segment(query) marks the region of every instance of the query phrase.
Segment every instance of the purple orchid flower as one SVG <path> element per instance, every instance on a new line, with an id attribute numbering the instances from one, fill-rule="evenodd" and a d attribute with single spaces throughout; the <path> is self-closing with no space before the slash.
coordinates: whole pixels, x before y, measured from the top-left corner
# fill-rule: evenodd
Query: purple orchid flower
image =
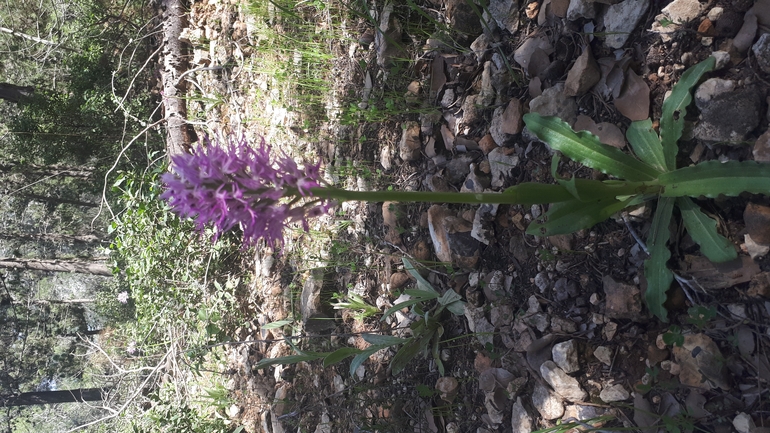
<path id="1" fill-rule="evenodd" d="M 224 139 L 215 138 L 213 142 L 206 136 L 204 145 L 199 145 L 189 154 L 176 155 L 172 157 L 172 172 L 161 176 L 168 189 L 160 197 L 168 201 L 174 212 L 183 217 L 192 217 L 199 231 L 213 223 L 216 239 L 223 233 L 237 226 L 242 227 L 244 247 L 253 245 L 262 238 L 272 247 L 280 246 L 283 242 L 283 231 L 290 223 L 300 222 L 305 230 L 309 229 L 307 218 L 325 214 L 331 205 L 328 200 L 316 198 L 309 200 L 303 199 L 311 196 L 311 189 L 320 187 L 320 164 L 305 164 L 302 168 L 291 158 L 285 154 L 271 157 L 271 146 L 262 139 L 259 146 L 251 148 L 244 136 L 236 137 L 231 135 Z"/>

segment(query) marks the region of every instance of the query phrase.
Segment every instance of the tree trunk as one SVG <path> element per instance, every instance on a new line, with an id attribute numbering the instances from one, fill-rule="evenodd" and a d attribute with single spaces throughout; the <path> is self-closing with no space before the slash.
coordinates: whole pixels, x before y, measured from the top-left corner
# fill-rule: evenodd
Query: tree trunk
<path id="1" fill-rule="evenodd" d="M 0 406 L 4 407 L 17 406 L 25 406 L 60 403 L 78 403 L 96 401 L 100 401 L 104 399 L 104 395 L 107 390 L 99 388 L 92 388 L 90 389 L 79 389 L 55 391 L 31 392 L 21 393 L 15 396 L 0 398 Z"/>
<path id="2" fill-rule="evenodd" d="M 0 27 L 0 32 L 7 33 L 12 35 L 18 37 L 29 40 L 46 45 L 51 46 L 56 46 L 58 43 L 48 40 L 44 39 L 13 30 L 5 27 Z"/>
<path id="3" fill-rule="evenodd" d="M 0 99 L 3 99 L 13 103 L 17 103 L 25 99 L 32 97 L 34 92 L 34 87 L 30 86 L 18 86 L 13 84 L 7 83 L 0 83 Z"/>
<path id="4" fill-rule="evenodd" d="M 107 276 L 112 276 L 112 270 L 106 265 L 102 263 L 53 259 L 49 260 L 39 259 L 26 259 L 2 258 L 0 261 L 0 268 L 28 270 L 37 270 L 53 272 L 63 272 L 80 273 Z"/>
<path id="5" fill-rule="evenodd" d="M 21 194 L 22 197 L 32 200 L 42 202 L 53 205 L 65 204 L 69 204 L 78 206 L 91 207 L 95 207 L 99 206 L 95 203 L 57 197 L 57 198 L 38 195 L 36 194 Z"/>
<path id="6" fill-rule="evenodd" d="M 48 176 L 49 177 L 57 176 L 70 177 L 81 179 L 88 179 L 92 174 L 95 168 L 84 166 L 69 166 L 56 164 L 50 165 L 23 164 L 17 161 L 8 161 L 0 164 L 0 173 L 5 174 L 19 174 L 28 177 Z"/>
<path id="7" fill-rule="evenodd" d="M 70 242 L 79 244 L 100 243 L 104 241 L 95 235 L 83 235 L 79 236 L 75 235 L 47 234 L 17 234 L 0 232 L 0 239 L 10 241 L 33 242 L 46 242 L 44 241 L 55 243 Z"/>
<path id="8" fill-rule="evenodd" d="M 182 29 L 186 26 L 186 13 L 181 0 L 162 0 L 163 15 L 164 49 L 163 48 L 164 66 L 161 72 L 163 80 L 163 102 L 167 127 L 169 156 L 186 152 L 190 146 L 197 138 L 192 126 L 186 123 L 186 103 L 185 98 L 186 84 L 180 78 L 187 68 L 186 51 L 180 37 Z"/>

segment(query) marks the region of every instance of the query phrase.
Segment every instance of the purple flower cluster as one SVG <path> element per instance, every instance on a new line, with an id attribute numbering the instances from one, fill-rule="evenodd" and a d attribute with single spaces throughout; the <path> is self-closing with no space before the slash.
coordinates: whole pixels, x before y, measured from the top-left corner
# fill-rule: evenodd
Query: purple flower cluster
<path id="1" fill-rule="evenodd" d="M 258 147 L 250 147 L 244 136 L 236 137 L 231 135 L 224 139 L 205 140 L 205 145 L 200 145 L 189 154 L 176 155 L 172 157 L 172 172 L 163 175 L 162 179 L 168 189 L 161 195 L 181 217 L 193 217 L 199 230 L 211 223 L 215 226 L 215 240 L 223 233 L 239 225 L 243 229 L 243 246 L 250 246 L 263 238 L 272 248 L 283 243 L 283 229 L 291 222 L 301 222 L 304 229 L 308 230 L 307 217 L 318 216 L 326 212 L 330 206 L 329 202 L 321 199 L 308 200 L 302 199 L 311 195 L 311 188 L 319 187 L 320 165 L 305 164 L 301 169 L 294 160 L 285 154 L 271 158 L 271 148 L 263 139 Z"/>

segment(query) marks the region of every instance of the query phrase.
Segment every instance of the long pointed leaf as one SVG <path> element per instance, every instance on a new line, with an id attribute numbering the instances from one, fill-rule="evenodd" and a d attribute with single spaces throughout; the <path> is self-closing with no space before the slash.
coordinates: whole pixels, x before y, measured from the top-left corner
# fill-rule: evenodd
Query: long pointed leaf
<path id="1" fill-rule="evenodd" d="M 292 364 L 309 361 L 322 358 L 330 354 L 328 353 L 306 353 L 299 355 L 291 355 L 275 358 L 268 358 L 260 360 L 254 367 L 256 369 L 260 369 L 279 364 L 285 365 L 286 364 Z"/>
<path id="2" fill-rule="evenodd" d="M 770 194 L 770 164 L 750 161 L 730 161 L 723 163 L 716 161 L 708 161 L 696 165 L 661 174 L 659 181 L 664 187 L 663 196 L 670 197 L 689 196 L 693 197 L 704 196 L 713 198 L 721 194 L 729 196 L 736 196 L 743 192 L 759 194 Z"/>
<path id="3" fill-rule="evenodd" d="M 645 261 L 644 265 L 647 288 L 645 295 L 645 300 L 650 311 L 663 321 L 667 322 L 667 311 L 663 305 L 666 300 L 666 294 L 673 280 L 673 273 L 667 268 L 667 262 L 671 255 L 667 245 L 670 236 L 669 227 L 675 199 L 668 197 L 664 197 L 659 200 L 650 231 L 647 242 L 650 258 Z"/>
<path id="4" fill-rule="evenodd" d="M 323 361 L 323 367 L 325 368 L 340 362 L 346 358 L 362 353 L 363 350 L 352 347 L 342 347 L 333 352 L 325 357 Z"/>
<path id="5" fill-rule="evenodd" d="M 386 335 L 374 334 L 369 334 L 365 333 L 360 335 L 366 342 L 372 345 L 386 346 L 390 346 L 405 343 L 407 339 Z"/>
<path id="6" fill-rule="evenodd" d="M 354 357 L 351 363 L 349 371 L 351 376 L 354 376 L 356 371 L 363 362 L 372 355 L 379 350 L 383 349 L 383 346 L 371 346 L 360 353 Z"/>
<path id="7" fill-rule="evenodd" d="M 567 189 L 560 185 L 536 183 L 534 182 L 525 182 L 508 188 L 502 193 L 505 195 L 513 195 L 517 204 L 526 205 L 554 203 L 571 200 L 573 197 Z"/>
<path id="8" fill-rule="evenodd" d="M 631 146 L 638 158 L 648 164 L 662 172 L 668 171 L 662 145 L 659 137 L 652 127 L 652 123 L 650 119 L 639 121 L 635 121 L 631 123 L 626 133 L 626 136 Z"/>
<path id="9" fill-rule="evenodd" d="M 402 261 L 406 270 L 414 277 L 417 282 L 418 287 L 423 290 L 428 292 L 432 292 L 438 296 L 439 294 L 432 286 L 428 281 L 423 278 L 417 270 L 417 268 L 412 264 L 410 260 L 405 257 L 402 257 Z"/>
<path id="10" fill-rule="evenodd" d="M 672 170 L 676 169 L 676 155 L 678 151 L 678 141 L 681 137 L 687 108 L 692 100 L 691 90 L 698 82 L 704 73 L 713 70 L 715 63 L 715 57 L 710 57 L 683 73 L 678 83 L 673 87 L 671 95 L 663 102 L 660 124 L 661 138 L 667 169 Z"/>
<path id="11" fill-rule="evenodd" d="M 572 201 L 553 204 L 549 210 L 541 219 L 542 223 L 534 222 L 529 225 L 527 233 L 531 235 L 542 236 L 548 236 L 572 233 L 579 230 L 589 228 L 600 222 L 605 220 L 615 213 L 623 209 L 630 202 L 631 198 L 621 201 L 613 197 L 593 202 L 584 202 L 576 199 Z"/>
<path id="12" fill-rule="evenodd" d="M 556 117 L 545 117 L 535 113 L 528 113 L 524 117 L 527 128 L 553 149 L 561 152 L 568 157 L 584 165 L 625 180 L 636 181 L 647 181 L 655 179 L 660 172 L 644 162 L 640 161 L 616 148 L 601 143 L 596 136 L 586 131 L 576 132 L 564 121 Z"/>
<path id="13" fill-rule="evenodd" d="M 439 324 L 435 321 L 425 331 L 414 337 L 414 339 L 403 346 L 396 354 L 393 358 L 390 365 L 392 374 L 395 376 L 401 372 L 411 360 L 424 350 L 428 345 L 433 337 Z"/>
<path id="14" fill-rule="evenodd" d="M 681 212 L 683 222 L 687 231 L 695 242 L 699 244 L 701 251 L 710 261 L 718 263 L 730 261 L 737 258 L 737 253 L 732 243 L 726 238 L 717 232 L 717 222 L 712 218 L 703 213 L 699 207 L 689 197 L 680 197 L 675 200 Z"/>

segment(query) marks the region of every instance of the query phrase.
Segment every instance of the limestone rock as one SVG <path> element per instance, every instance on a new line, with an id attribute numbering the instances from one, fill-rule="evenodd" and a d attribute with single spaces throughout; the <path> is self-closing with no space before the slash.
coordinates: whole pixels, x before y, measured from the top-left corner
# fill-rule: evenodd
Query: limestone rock
<path id="1" fill-rule="evenodd" d="M 604 20 L 605 30 L 608 34 L 605 39 L 605 44 L 611 48 L 616 49 L 621 49 L 628 39 L 631 33 L 637 26 L 649 7 L 649 0 L 623 0 L 625 1 L 608 6 L 604 15 Z"/>
<path id="2" fill-rule="evenodd" d="M 417 160 L 420 155 L 421 146 L 420 135 L 420 126 L 417 122 L 411 121 L 405 124 L 403 129 L 402 136 L 399 146 L 400 156 L 403 161 L 408 162 Z"/>
<path id="3" fill-rule="evenodd" d="M 761 97 L 757 91 L 751 88 L 732 92 L 720 94 L 711 99 L 709 103 L 702 108 L 700 120 L 694 131 L 694 136 L 705 141 L 733 143 L 737 144 L 743 141 L 749 133 L 759 125 L 762 105 Z M 724 115 L 730 113 L 729 117 Z"/>
<path id="4" fill-rule="evenodd" d="M 532 403 L 544 419 L 549 420 L 560 418 L 564 413 L 564 407 L 561 399 L 552 392 L 546 387 L 538 381 L 535 385 L 532 396 Z"/>
<path id="5" fill-rule="evenodd" d="M 545 361 L 540 367 L 540 372 L 546 382 L 553 387 L 554 391 L 566 399 L 573 402 L 583 401 L 588 395 L 580 386 L 577 380 L 569 375 L 552 361 Z"/>

